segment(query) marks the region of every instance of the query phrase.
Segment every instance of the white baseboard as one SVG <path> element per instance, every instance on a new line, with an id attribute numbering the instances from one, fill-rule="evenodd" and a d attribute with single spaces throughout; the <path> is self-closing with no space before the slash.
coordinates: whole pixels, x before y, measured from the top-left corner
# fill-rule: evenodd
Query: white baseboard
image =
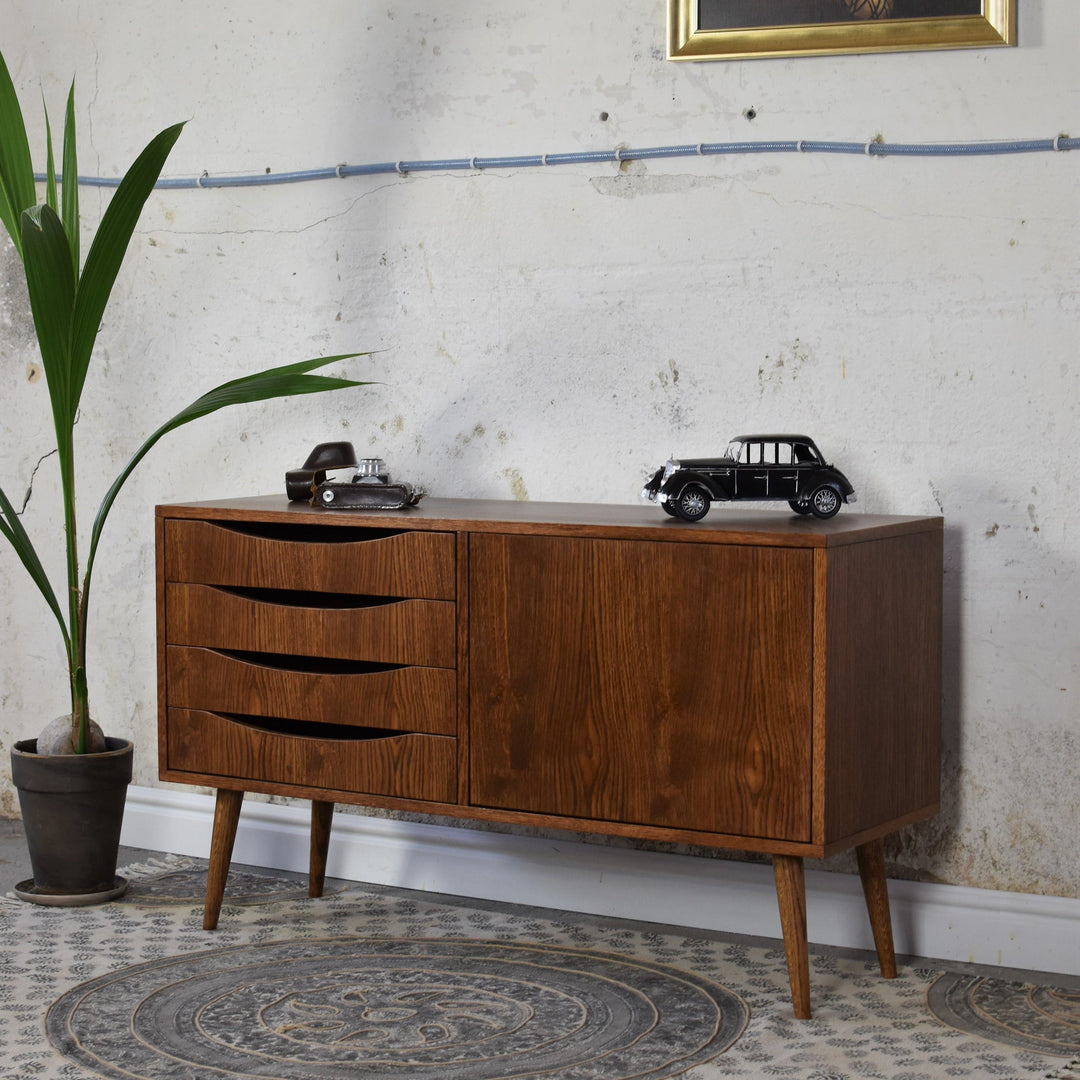
<path id="1" fill-rule="evenodd" d="M 772 873 L 768 866 L 517 835 L 338 813 L 334 821 L 327 870 L 329 876 L 393 886 L 750 935 L 780 937 Z M 1080 899 L 1048 897 L 906 881 L 891 881 L 889 894 L 897 953 L 1051 972 L 1080 973 Z M 215 800 L 200 793 L 132 786 L 129 790 L 122 840 L 123 844 L 204 858 L 209 852 Z M 233 855 L 234 862 L 307 872 L 310 815 L 307 807 L 247 801 L 242 812 Z M 806 874 L 809 939 L 813 942 L 862 949 L 873 947 L 857 876 L 810 870 Z"/>

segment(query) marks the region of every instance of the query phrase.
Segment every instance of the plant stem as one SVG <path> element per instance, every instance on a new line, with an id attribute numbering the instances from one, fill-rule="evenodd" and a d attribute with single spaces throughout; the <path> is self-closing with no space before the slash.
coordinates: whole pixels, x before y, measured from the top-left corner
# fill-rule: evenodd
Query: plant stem
<path id="1" fill-rule="evenodd" d="M 85 678 L 78 678 L 79 671 L 84 670 L 85 629 L 83 625 L 83 611 L 80 599 L 75 496 L 75 469 L 72 431 L 70 423 L 64 431 L 57 430 L 63 504 L 65 521 L 70 638 L 68 643 L 69 675 L 71 692 L 72 742 L 76 753 L 85 753 L 88 723 Z"/>

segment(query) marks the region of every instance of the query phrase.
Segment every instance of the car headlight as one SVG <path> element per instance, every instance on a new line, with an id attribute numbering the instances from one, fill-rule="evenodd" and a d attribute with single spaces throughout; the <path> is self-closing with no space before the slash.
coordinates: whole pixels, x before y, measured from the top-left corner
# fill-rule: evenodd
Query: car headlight
<path id="1" fill-rule="evenodd" d="M 669 459 L 664 468 L 662 482 L 666 482 L 680 467 L 680 463 L 672 459 Z"/>

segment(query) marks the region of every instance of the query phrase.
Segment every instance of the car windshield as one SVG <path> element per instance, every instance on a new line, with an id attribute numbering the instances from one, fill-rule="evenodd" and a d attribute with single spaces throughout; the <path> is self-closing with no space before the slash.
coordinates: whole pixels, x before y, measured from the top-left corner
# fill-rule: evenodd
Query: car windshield
<path id="1" fill-rule="evenodd" d="M 739 461 L 744 445 L 740 440 L 732 440 L 728 447 L 725 456 L 735 461 Z"/>

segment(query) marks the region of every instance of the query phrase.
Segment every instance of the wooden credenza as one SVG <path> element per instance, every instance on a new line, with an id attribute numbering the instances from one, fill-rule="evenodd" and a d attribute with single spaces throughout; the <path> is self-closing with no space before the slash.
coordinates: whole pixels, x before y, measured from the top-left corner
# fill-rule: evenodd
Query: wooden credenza
<path id="1" fill-rule="evenodd" d="M 160 775 L 163 780 L 216 787 L 218 794 L 203 925 L 216 927 L 244 790 L 312 800 L 311 894 L 321 894 L 333 805 L 346 803 L 768 853 L 772 856 L 796 1016 L 810 1015 L 803 860 L 855 847 L 883 975 L 895 973 L 881 839 L 938 809 L 941 664 L 942 519 L 841 514 L 829 521 L 719 507 L 704 523 L 682 524 L 649 507 L 433 499 L 399 512 L 331 511 L 270 496 L 157 508 Z"/>

